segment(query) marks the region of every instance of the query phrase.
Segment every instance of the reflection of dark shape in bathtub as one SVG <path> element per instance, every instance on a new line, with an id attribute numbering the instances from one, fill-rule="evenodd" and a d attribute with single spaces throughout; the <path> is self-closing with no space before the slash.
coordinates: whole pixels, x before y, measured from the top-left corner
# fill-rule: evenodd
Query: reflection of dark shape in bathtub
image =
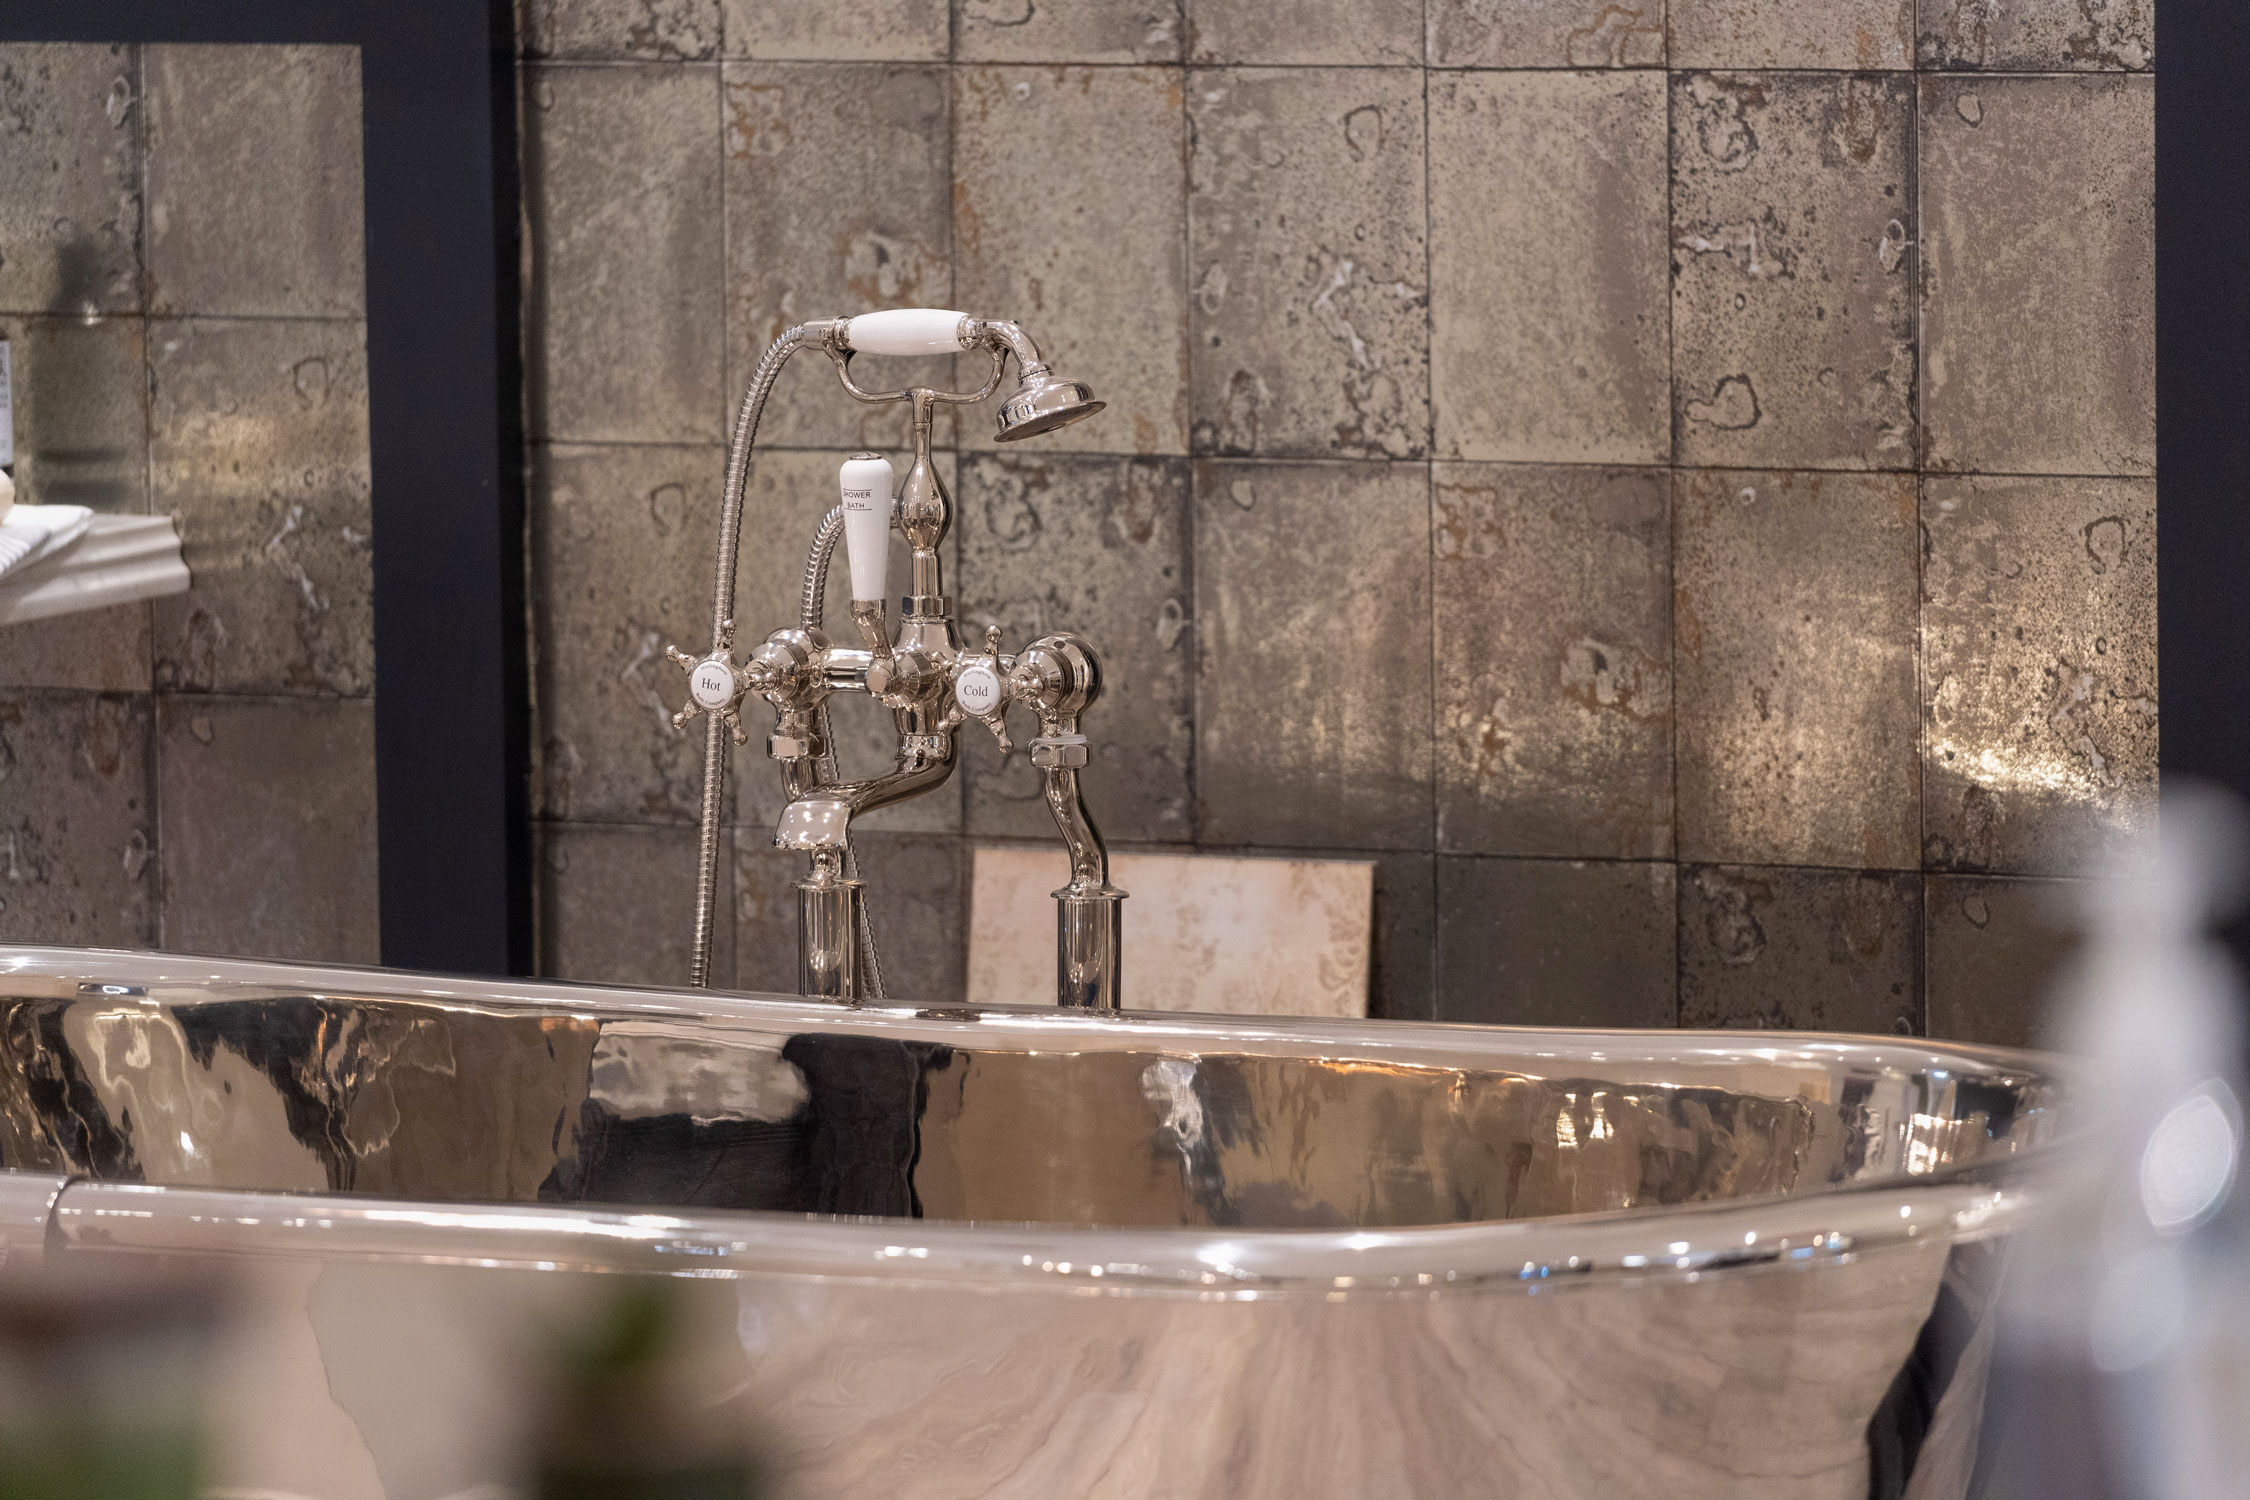
<path id="1" fill-rule="evenodd" d="M 775 1053 L 726 1059 L 734 1070 L 766 1070 L 769 1082 L 758 1096 L 705 1103 L 703 1112 L 631 1093 L 603 1063 L 619 1028 L 611 1028 L 595 1056 L 594 1083 L 579 1116 L 576 1152 L 564 1155 L 538 1195 L 552 1201 L 921 1217 L 923 1208 L 913 1181 L 931 1072 L 949 1064 L 952 1048 L 824 1033 L 800 1034 Z M 641 1047 L 664 1039 L 636 1037 Z"/>

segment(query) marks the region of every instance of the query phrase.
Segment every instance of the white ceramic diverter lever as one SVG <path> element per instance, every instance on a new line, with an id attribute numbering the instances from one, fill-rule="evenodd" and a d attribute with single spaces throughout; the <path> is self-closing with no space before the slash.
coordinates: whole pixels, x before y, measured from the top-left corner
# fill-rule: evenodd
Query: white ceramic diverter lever
<path id="1" fill-rule="evenodd" d="M 839 477 L 845 528 L 844 535 L 854 603 L 885 601 L 886 585 L 896 475 L 888 459 L 862 452 L 843 462 Z"/>

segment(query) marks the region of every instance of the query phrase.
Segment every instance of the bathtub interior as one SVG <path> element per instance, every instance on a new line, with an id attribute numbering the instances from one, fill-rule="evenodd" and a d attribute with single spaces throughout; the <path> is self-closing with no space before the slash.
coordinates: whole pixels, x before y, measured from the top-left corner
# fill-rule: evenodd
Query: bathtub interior
<path id="1" fill-rule="evenodd" d="M 536 1001 L 209 984 L 191 993 L 16 977 L 0 992 L 0 1166 L 124 1182 L 466 1202 L 747 1210 L 1041 1225 L 1338 1229 L 1464 1224 L 1810 1193 L 1993 1166 L 2036 1146 L 2050 1130 L 2055 1085 L 2036 1058 L 1915 1042 L 1731 1033 L 1566 1033 L 1397 1025 L 1327 1026 L 1162 1017 L 1093 1020 L 1035 1012 L 829 1008 L 791 999 L 621 1004 L 615 992 L 545 987 Z"/>

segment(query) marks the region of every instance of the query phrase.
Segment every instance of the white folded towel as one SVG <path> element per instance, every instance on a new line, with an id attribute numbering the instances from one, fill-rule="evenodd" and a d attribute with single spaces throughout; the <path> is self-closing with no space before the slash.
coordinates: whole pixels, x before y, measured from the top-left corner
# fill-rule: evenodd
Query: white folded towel
<path id="1" fill-rule="evenodd" d="M 71 545 L 87 532 L 93 513 L 85 506 L 15 504 L 0 522 L 0 575 Z"/>

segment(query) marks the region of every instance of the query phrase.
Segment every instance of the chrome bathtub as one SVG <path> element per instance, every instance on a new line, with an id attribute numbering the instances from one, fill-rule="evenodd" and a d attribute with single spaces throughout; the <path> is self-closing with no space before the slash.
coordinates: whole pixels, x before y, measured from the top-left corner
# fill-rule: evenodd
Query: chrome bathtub
<path id="1" fill-rule="evenodd" d="M 748 1383 L 790 1496 L 1770 1496 L 1961 1495 L 1974 1462 L 1999 1246 L 2025 1213 L 2036 1148 L 2053 1137 L 2056 1087 L 2039 1057 L 1910 1040 L 1746 1033 L 1609 1033 L 806 1002 L 66 949 L 0 949 L 0 1240 L 11 1268 L 135 1252 L 260 1259 L 295 1286 L 316 1381 L 272 1376 L 275 1420 L 347 1422 L 375 1466 L 329 1490 L 241 1469 L 228 1485 L 287 1493 L 433 1495 L 505 1481 L 428 1410 L 402 1417 L 372 1394 L 412 1340 L 592 1270 L 688 1276 Z M 320 1316 L 322 1278 L 381 1288 L 377 1321 Z M 377 1450 L 427 1455 L 453 1441 L 447 1479 L 409 1479 Z"/>

